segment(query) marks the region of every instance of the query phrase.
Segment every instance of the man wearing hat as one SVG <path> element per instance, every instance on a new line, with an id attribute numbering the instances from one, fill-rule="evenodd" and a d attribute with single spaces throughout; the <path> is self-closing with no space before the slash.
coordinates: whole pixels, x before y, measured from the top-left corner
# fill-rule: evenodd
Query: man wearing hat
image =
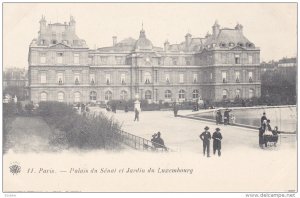
<path id="1" fill-rule="evenodd" d="M 213 141 L 213 153 L 215 156 L 216 150 L 218 150 L 218 155 L 220 158 L 221 154 L 221 146 L 222 134 L 220 132 L 220 128 L 216 128 L 216 131 L 214 132 L 212 137 Z"/>
<path id="2" fill-rule="evenodd" d="M 203 142 L 203 153 L 205 157 L 205 153 L 207 150 L 207 157 L 210 157 L 210 146 L 211 134 L 208 130 L 209 128 L 207 125 L 204 129 L 206 130 L 199 136 L 200 138 Z"/>

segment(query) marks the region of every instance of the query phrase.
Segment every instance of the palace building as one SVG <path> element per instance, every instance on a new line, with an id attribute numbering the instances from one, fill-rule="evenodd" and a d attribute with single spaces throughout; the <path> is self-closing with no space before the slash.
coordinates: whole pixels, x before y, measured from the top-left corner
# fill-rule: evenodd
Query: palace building
<path id="1" fill-rule="evenodd" d="M 189 33 L 185 35 L 184 41 L 179 44 L 170 44 L 167 40 L 162 47 L 154 46 L 147 36 L 143 27 L 137 39 L 129 37 L 118 42 L 117 37 L 113 37 L 112 46 L 91 50 L 86 44 L 85 40 L 79 38 L 76 34 L 76 23 L 73 17 L 70 17 L 70 22 L 47 24 L 44 15 L 40 21 L 40 28 L 37 38 L 32 40 L 29 49 L 29 84 L 31 100 L 36 103 L 40 101 L 57 101 L 70 103 L 85 102 L 106 102 L 110 100 L 121 100 L 134 99 L 137 93 L 141 99 L 146 99 L 150 102 L 169 101 L 190 101 L 200 98 L 211 101 L 232 100 L 239 98 L 247 99 L 254 97 L 260 97 L 261 88 L 260 77 L 260 49 L 256 47 L 254 43 L 248 40 L 243 33 L 243 26 L 238 24 L 233 28 L 221 28 L 217 21 L 212 27 L 212 34 L 207 33 L 204 38 L 193 37 Z"/>

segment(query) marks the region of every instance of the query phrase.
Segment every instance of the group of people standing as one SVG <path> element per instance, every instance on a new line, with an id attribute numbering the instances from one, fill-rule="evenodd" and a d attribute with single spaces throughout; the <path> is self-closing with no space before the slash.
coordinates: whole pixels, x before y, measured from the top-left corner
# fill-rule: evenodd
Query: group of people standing
<path id="1" fill-rule="evenodd" d="M 259 129 L 259 145 L 261 149 L 265 148 L 262 146 L 268 147 L 268 142 L 273 142 L 274 144 L 274 146 L 276 146 L 278 139 L 278 128 L 279 127 L 275 126 L 273 131 L 270 123 L 272 122 L 266 117 L 266 113 L 264 112 L 262 117 L 261 118 L 261 125 Z"/>
<path id="2" fill-rule="evenodd" d="M 206 130 L 199 135 L 199 136 L 203 143 L 203 155 L 205 156 L 206 153 L 207 157 L 210 157 L 210 142 L 212 138 L 213 140 L 213 152 L 214 156 L 217 150 L 218 151 L 218 155 L 220 158 L 221 154 L 221 150 L 222 138 L 223 138 L 221 132 L 220 133 L 220 128 L 216 128 L 215 131 L 211 137 L 211 133 L 207 130 L 209 130 L 209 127 L 207 126 L 203 129 Z"/>
<path id="3" fill-rule="evenodd" d="M 231 123 L 233 124 L 235 121 L 235 116 L 232 114 L 229 113 L 233 110 L 226 108 L 224 112 L 224 122 L 223 120 L 224 125 L 229 125 Z M 220 109 L 218 109 L 216 113 L 216 123 L 217 125 L 222 123 L 222 114 Z"/>

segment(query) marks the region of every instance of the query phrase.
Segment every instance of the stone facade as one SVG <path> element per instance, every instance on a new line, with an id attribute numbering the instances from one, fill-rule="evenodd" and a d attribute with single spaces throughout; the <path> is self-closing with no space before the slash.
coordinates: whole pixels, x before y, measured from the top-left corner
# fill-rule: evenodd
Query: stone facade
<path id="1" fill-rule="evenodd" d="M 203 38 L 194 38 L 188 33 L 181 44 L 171 44 L 166 40 L 163 48 L 154 46 L 146 36 L 145 30 L 142 28 L 138 39 L 128 38 L 117 43 L 117 37 L 113 36 L 113 46 L 105 47 L 94 50 L 89 49 L 84 40 L 78 38 L 75 31 L 76 23 L 72 16 L 69 23 L 56 23 L 47 25 L 44 16 L 40 21 L 40 31 L 37 39 L 33 39 L 29 49 L 29 81 L 31 100 L 35 102 L 46 100 L 62 101 L 70 103 L 77 102 L 90 102 L 126 99 L 134 99 L 137 93 L 143 99 L 147 99 L 151 102 L 166 101 L 188 101 L 200 98 L 211 101 L 219 101 L 225 99 L 260 97 L 260 50 L 243 35 L 243 27 L 239 24 L 233 29 L 225 28 L 221 29 L 217 22 L 213 26 L 213 35 L 208 34 Z"/>

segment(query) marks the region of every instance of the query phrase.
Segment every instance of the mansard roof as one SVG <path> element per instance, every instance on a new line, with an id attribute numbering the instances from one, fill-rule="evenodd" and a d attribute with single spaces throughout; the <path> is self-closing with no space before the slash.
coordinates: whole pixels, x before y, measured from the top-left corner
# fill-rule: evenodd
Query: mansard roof
<path id="1" fill-rule="evenodd" d="M 224 28 L 225 29 L 220 29 L 219 33 L 216 35 L 213 34 L 208 36 L 206 42 L 205 41 L 204 46 L 205 48 L 222 47 L 231 47 L 235 46 L 248 47 L 254 47 L 254 44 L 250 41 L 244 36 L 242 31 L 238 29 L 234 29 Z"/>

